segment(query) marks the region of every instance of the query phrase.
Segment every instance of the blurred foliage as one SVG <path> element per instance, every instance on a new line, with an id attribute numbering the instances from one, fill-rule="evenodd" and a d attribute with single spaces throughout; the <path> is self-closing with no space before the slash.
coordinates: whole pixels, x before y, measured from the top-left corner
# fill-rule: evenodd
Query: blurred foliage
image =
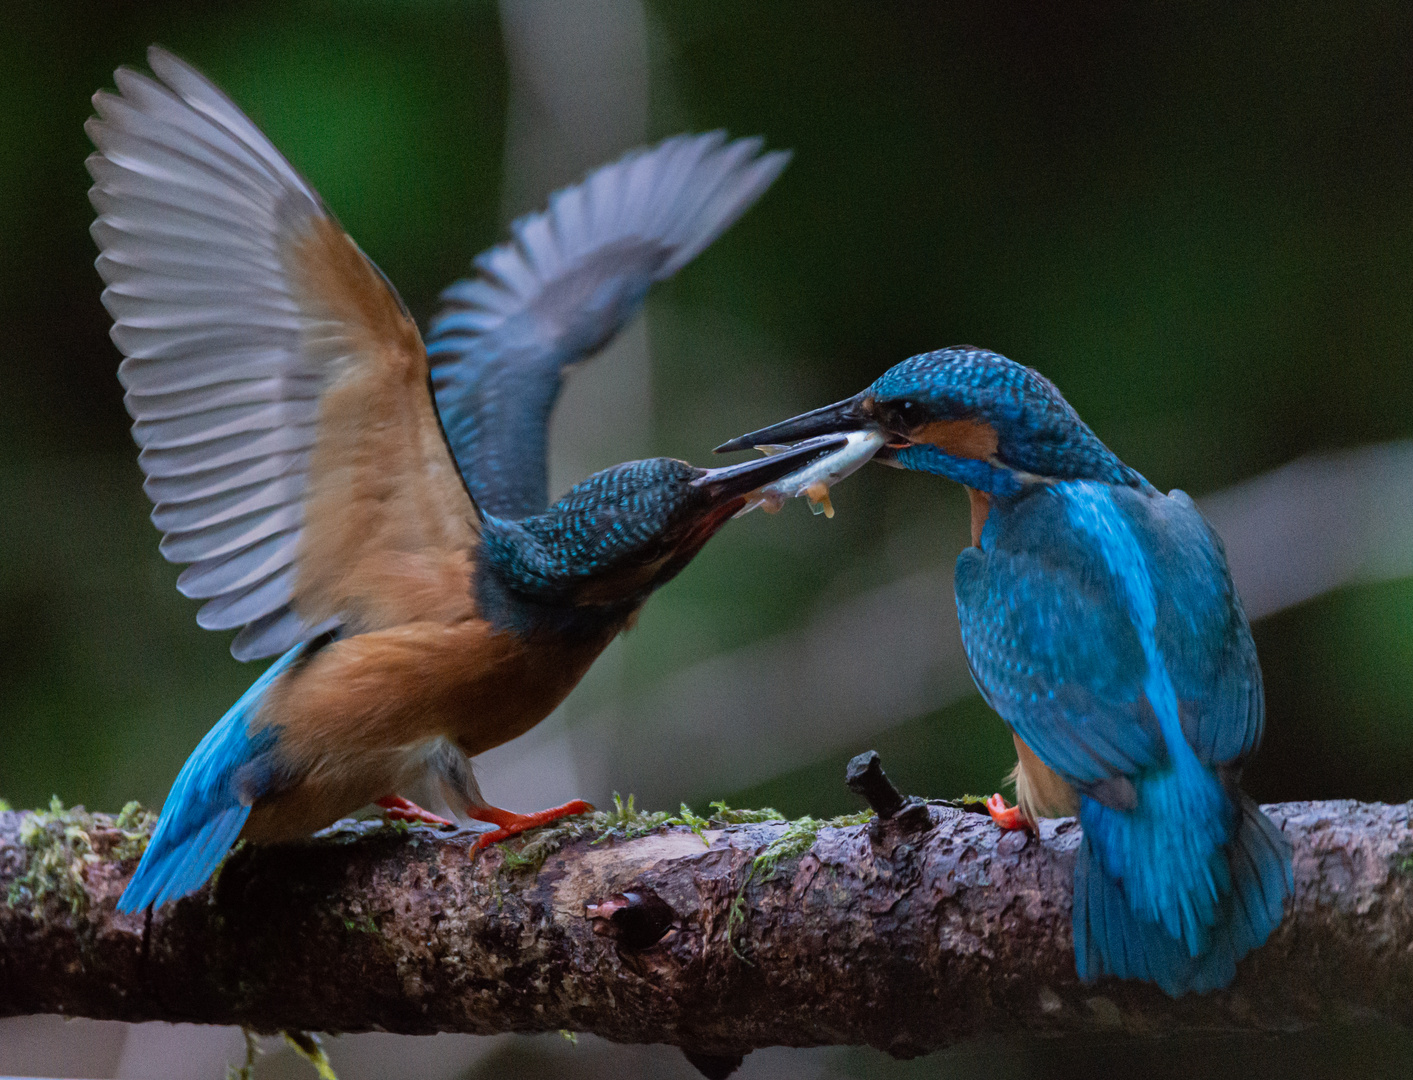
<path id="1" fill-rule="evenodd" d="M 1413 434 L 1413 379 L 1402 377 L 1413 320 L 1413 114 L 1408 111 L 1413 10 L 1400 5 L 897 4 L 650 0 L 653 135 L 721 126 L 795 149 L 795 162 L 759 207 L 651 301 L 649 316 L 656 367 L 655 450 L 699 460 L 723 437 L 850 393 L 906 354 L 967 340 L 1044 369 L 1113 448 L 1159 485 L 1203 493 L 1311 451 Z M 83 126 L 92 93 L 156 39 L 205 69 L 274 137 L 424 319 L 474 253 L 500 238 L 500 179 L 508 84 L 495 5 L 487 0 L 293 0 L 190 5 L 161 0 L 10 1 L 0 57 L 9 76 L 0 109 L 0 348 L 8 361 L 7 405 L 0 413 L 0 791 L 17 803 L 158 801 L 186 753 L 253 675 L 228 657 L 225 636 L 200 632 L 149 527 L 92 261 Z M 921 567 L 949 564 L 966 531 L 960 493 L 926 479 L 874 468 L 837 492 L 835 521 L 812 520 L 801 507 L 732 524 L 648 609 L 621 652 L 629 693 L 684 663 L 797 626 L 821 606 Z M 1260 797 L 1409 797 L 1402 769 L 1413 743 L 1413 584 L 1342 591 L 1257 625 L 1271 702 L 1268 739 L 1248 781 Z M 1005 729 L 972 698 L 730 799 L 815 816 L 855 809 L 840 780 L 845 759 L 872 743 L 903 788 L 936 796 L 995 789 L 1012 758 Z"/>
<path id="2" fill-rule="evenodd" d="M 852 392 L 907 354 L 968 340 L 1045 370 L 1114 450 L 1159 485 L 1203 493 L 1312 451 L 1412 435 L 1413 241 L 1413 8 L 1395 3 L 1130 4 L 863 4 L 841 0 L 650 0 L 653 136 L 722 126 L 795 149 L 795 161 L 761 205 L 651 301 L 656 451 L 699 460 L 720 439 Z M 310 179 L 423 320 L 475 252 L 497 240 L 508 79 L 492 0 L 263 0 L 194 4 L 163 0 L 8 0 L 0 43 L 0 352 L 7 360 L 6 404 L 0 411 L 0 792 L 14 804 L 158 802 L 187 752 L 254 675 L 229 657 L 227 636 L 201 632 L 156 549 L 92 265 L 83 126 L 91 94 L 158 40 L 215 77 Z M 961 494 L 931 480 L 873 468 L 835 493 L 840 516 L 825 524 L 798 508 L 733 524 L 648 609 L 620 653 L 629 692 L 690 661 L 798 626 L 823 604 L 953 558 L 966 533 Z M 1408 798 L 1413 742 L 1413 581 L 1341 591 L 1257 624 L 1269 698 L 1268 738 L 1246 782 L 1257 797 Z M 1175 1076 L 1203 1060 L 1219 1073 L 1401 1075 L 1410 1051 L 1407 1036 L 1382 1032 L 1203 1045 L 970 1046 L 891 1070 L 894 1076 L 1083 1076 L 1109 1069 Z M 845 760 L 871 744 L 904 791 L 941 796 L 994 790 L 1014 758 L 1005 728 L 974 696 L 729 799 L 818 817 L 858 809 L 841 782 Z M 609 1060 L 551 1038 L 510 1043 L 474 1075 L 690 1075 L 666 1048 L 616 1049 Z M 860 1049 L 834 1061 L 834 1076 L 879 1075 L 883 1057 Z M 701 800 L 724 793 L 694 791 L 687 762 L 681 798 Z"/>

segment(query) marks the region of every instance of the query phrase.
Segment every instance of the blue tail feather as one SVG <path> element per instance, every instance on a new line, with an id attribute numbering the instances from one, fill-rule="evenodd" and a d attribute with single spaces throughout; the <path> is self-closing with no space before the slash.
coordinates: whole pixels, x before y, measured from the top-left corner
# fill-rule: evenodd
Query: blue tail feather
<path id="1" fill-rule="evenodd" d="M 1194 956 L 1182 937 L 1170 933 L 1161 923 L 1138 912 L 1125 892 L 1125 881 L 1107 872 L 1097 844 L 1101 841 L 1086 828 L 1075 869 L 1074 934 L 1077 973 L 1088 982 L 1105 975 L 1154 981 L 1170 996 L 1215 990 L 1232 982 L 1239 959 L 1264 943 L 1283 918 L 1285 901 L 1294 889 L 1289 844 L 1249 798 L 1242 795 L 1233 839 L 1223 852 L 1230 884 L 1220 897 L 1202 949 Z"/>
<path id="2" fill-rule="evenodd" d="M 1110 877 L 1122 880 L 1129 905 L 1148 922 L 1160 923 L 1170 937 L 1180 938 L 1194 957 L 1207 950 L 1209 929 L 1216 921 L 1216 910 L 1231 887 L 1225 848 L 1234 828 L 1233 807 L 1219 781 L 1183 746 L 1166 767 L 1135 779 L 1136 806 L 1128 811 L 1114 809 L 1089 798 L 1081 799 L 1081 822 L 1104 872 Z"/>
<path id="3" fill-rule="evenodd" d="M 164 804 L 159 821 L 138 868 L 118 902 L 118 911 L 136 912 L 192 893 L 208 880 L 238 836 L 250 812 L 250 794 L 238 792 L 236 782 L 241 768 L 272 749 L 276 740 L 275 730 L 267 727 L 252 737 L 248 728 L 268 687 L 306 648 L 302 644 L 288 651 L 265 671 L 200 742 L 182 768 Z"/>

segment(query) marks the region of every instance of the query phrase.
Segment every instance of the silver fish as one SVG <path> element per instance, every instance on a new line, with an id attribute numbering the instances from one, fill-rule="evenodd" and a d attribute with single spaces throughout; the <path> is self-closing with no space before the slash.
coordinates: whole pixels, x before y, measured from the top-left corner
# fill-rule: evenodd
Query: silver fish
<path id="1" fill-rule="evenodd" d="M 788 499 L 803 496 L 809 498 L 813 512 L 833 517 L 833 508 L 828 495 L 829 488 L 853 473 L 873 457 L 886 441 L 884 434 L 873 429 L 849 432 L 843 447 L 760 489 L 735 516 L 739 517 L 759 507 L 770 513 L 778 512 Z M 769 457 L 790 448 L 786 445 L 764 444 L 756 447 Z M 832 436 L 820 436 L 825 440 Z"/>

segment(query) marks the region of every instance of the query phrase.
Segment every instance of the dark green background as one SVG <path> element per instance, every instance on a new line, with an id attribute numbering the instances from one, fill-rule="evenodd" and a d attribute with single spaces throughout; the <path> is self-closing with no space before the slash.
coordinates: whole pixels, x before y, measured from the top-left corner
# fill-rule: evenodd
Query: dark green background
<path id="1" fill-rule="evenodd" d="M 720 438 L 850 393 L 908 354 L 964 341 L 990 347 L 1045 371 L 1114 450 L 1159 485 L 1203 494 L 1310 452 L 1413 435 L 1413 108 L 1413 9 L 1405 4 L 918 4 L 664 0 L 650 3 L 653 136 L 720 126 L 796 150 L 793 165 L 756 210 L 654 298 L 648 310 L 655 357 L 655 451 L 701 460 Z M 188 750 L 253 676 L 229 657 L 227 636 L 199 631 L 149 526 L 88 235 L 85 120 L 91 94 L 156 39 L 198 65 L 225 87 L 302 169 L 423 320 L 475 252 L 497 241 L 508 79 L 494 4 L 428 0 L 192 4 L 7 0 L 0 50 L 0 330 L 0 793 L 19 806 L 60 797 L 112 809 L 131 797 L 157 802 Z M 872 468 L 835 493 L 840 515 L 828 525 L 797 512 L 736 522 L 651 605 L 624 656 L 629 685 L 645 685 L 680 664 L 797 625 L 843 577 L 862 590 L 918 568 L 950 563 L 965 534 L 959 493 L 926 478 Z M 1257 797 L 1413 798 L 1413 581 L 1346 589 L 1258 623 L 1256 635 L 1267 677 L 1269 735 L 1248 779 Z M 904 787 L 933 794 L 992 790 L 1009 762 L 1006 733 L 975 697 L 732 798 L 816 813 L 852 807 L 837 778 L 848 755 L 875 744 Z M 695 790 L 684 775 L 682 797 L 701 802 L 728 792 Z"/>
<path id="2" fill-rule="evenodd" d="M 700 459 L 720 437 L 847 394 L 904 355 L 965 340 L 1044 369 L 1113 448 L 1157 483 L 1201 494 L 1309 452 L 1413 434 L 1413 378 L 1406 377 L 1413 299 L 1413 9 L 1392 5 L 906 5 L 679 1 L 652 3 L 653 137 L 684 128 L 758 132 L 797 155 L 777 187 L 733 232 L 655 296 L 649 315 L 656 354 L 656 451 Z M 19 805 L 49 797 L 113 807 L 132 796 L 158 800 L 186 752 L 252 676 L 228 657 L 224 637 L 199 631 L 149 528 L 92 259 L 83 126 L 90 94 L 159 39 L 223 84 L 306 173 L 423 319 L 474 252 L 500 239 L 499 189 L 508 81 L 493 4 L 444 2 L 10 3 L 0 48 L 0 350 L 6 373 L 0 443 L 0 791 Z M 863 588 L 915 567 L 950 563 L 959 539 L 957 494 L 928 479 L 873 469 L 839 491 L 840 516 L 826 526 L 799 512 L 733 524 L 649 609 L 626 662 L 630 679 L 645 683 L 678 663 L 795 625 L 847 566 Z M 1269 736 L 1249 780 L 1260 798 L 1413 796 L 1405 768 L 1413 742 L 1413 584 L 1350 588 L 1257 624 L 1270 704 Z M 989 790 L 1007 762 L 1004 732 L 974 700 L 882 737 L 893 771 L 919 791 Z M 802 812 L 847 804 L 836 778 L 842 750 L 820 767 L 747 794 Z M 754 348 L 708 349 L 715 323 Z"/>

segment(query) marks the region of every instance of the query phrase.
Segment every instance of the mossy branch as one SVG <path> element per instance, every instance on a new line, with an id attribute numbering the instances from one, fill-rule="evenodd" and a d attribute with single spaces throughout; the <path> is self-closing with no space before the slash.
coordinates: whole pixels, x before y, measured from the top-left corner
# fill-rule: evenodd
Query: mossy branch
<path id="1" fill-rule="evenodd" d="M 356 822 L 305 844 L 236 851 L 210 888 L 148 916 L 117 915 L 114 906 L 151 826 L 151 817 L 132 805 L 116 818 L 77 810 L 0 814 L 0 1015 L 55 1012 L 111 1019 L 241 1024 L 258 1031 L 587 1031 L 625 1042 L 669 1042 L 720 1061 L 761 1046 L 865 1043 L 907 1057 L 977 1033 L 1022 1030 L 1055 1034 L 1119 1027 L 1153 1035 L 1192 1030 L 1278 1030 L 1374 1014 L 1404 1025 L 1413 1021 L 1413 840 L 1408 807 L 1337 802 L 1284 804 L 1266 808 L 1295 847 L 1294 907 L 1271 943 L 1244 962 L 1231 990 L 1172 1002 L 1150 986 L 1112 982 L 1083 986 L 1075 978 L 1069 925 L 1070 881 L 1078 829 L 1072 821 L 1046 822 L 1040 838 L 998 831 L 987 818 L 950 805 L 912 803 L 894 818 L 785 821 L 771 811 L 643 814 L 630 801 L 474 855 L 470 836 Z"/>

